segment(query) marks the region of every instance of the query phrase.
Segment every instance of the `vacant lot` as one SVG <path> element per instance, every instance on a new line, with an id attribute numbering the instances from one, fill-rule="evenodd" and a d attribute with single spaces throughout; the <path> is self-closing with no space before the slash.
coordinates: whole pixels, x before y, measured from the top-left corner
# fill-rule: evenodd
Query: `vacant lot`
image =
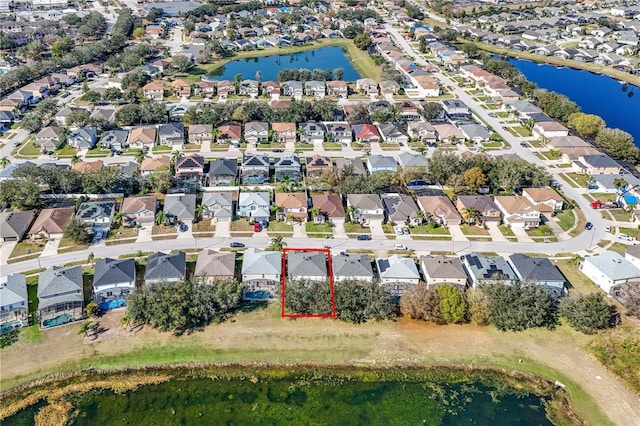
<path id="1" fill-rule="evenodd" d="M 280 318 L 280 305 L 275 303 L 264 309 L 258 307 L 239 314 L 231 322 L 207 327 L 203 331 L 179 337 L 145 328 L 131 331 L 119 329 L 119 318 L 124 312 L 113 312 L 99 321 L 112 331 L 104 331 L 105 338 L 86 343 L 78 333 L 78 324 L 46 331 L 34 339 L 21 338 L 19 342 L 1 351 L 0 358 L 3 368 L 3 389 L 8 388 L 51 372 L 84 368 L 118 368 L 126 366 L 196 361 L 268 362 L 281 363 L 306 362 L 393 365 L 401 364 L 474 365 L 499 366 L 534 373 L 562 383 L 566 386 L 578 413 L 595 425 L 612 424 L 598 408 L 602 408 L 617 424 L 632 425 L 640 408 L 639 399 L 583 348 L 594 339 L 562 326 L 555 330 L 531 330 L 521 333 L 502 333 L 492 328 L 469 325 L 438 326 L 404 319 L 394 322 L 374 323 L 355 326 L 332 320 L 305 319 L 287 320 Z"/>

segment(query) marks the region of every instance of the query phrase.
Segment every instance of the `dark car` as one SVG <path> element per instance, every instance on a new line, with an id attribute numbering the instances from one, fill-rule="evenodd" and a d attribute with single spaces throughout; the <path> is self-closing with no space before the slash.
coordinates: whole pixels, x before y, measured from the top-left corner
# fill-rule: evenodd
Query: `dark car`
<path id="1" fill-rule="evenodd" d="M 276 153 L 282 153 L 284 152 L 283 149 L 273 149 L 273 152 Z"/>
<path id="2" fill-rule="evenodd" d="M 371 236 L 367 235 L 359 235 L 356 240 L 365 241 L 371 240 Z"/>
<path id="3" fill-rule="evenodd" d="M 591 222 L 587 222 L 585 225 L 585 229 L 587 230 L 591 230 L 593 228 L 593 224 Z"/>
<path id="4" fill-rule="evenodd" d="M 230 247 L 235 248 L 244 248 L 245 246 L 245 244 L 238 242 L 231 242 L 230 245 Z"/>

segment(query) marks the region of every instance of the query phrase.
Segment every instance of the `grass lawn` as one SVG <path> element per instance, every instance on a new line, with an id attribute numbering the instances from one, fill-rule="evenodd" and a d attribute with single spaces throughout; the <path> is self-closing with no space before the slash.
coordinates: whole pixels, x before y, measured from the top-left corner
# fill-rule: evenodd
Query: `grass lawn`
<path id="1" fill-rule="evenodd" d="M 270 221 L 267 230 L 268 235 L 272 237 L 274 236 L 281 235 L 285 237 L 291 237 L 293 234 L 293 225 L 289 225 L 284 221 Z"/>
<path id="2" fill-rule="evenodd" d="M 624 222 L 632 222 L 631 213 L 626 211 L 623 209 L 608 209 L 607 212 L 612 216 L 614 220 Z"/>
<path id="3" fill-rule="evenodd" d="M 612 371 L 619 376 L 636 392 L 640 392 L 640 378 L 637 373 L 640 369 L 640 336 L 636 327 L 629 326 L 625 326 L 610 330 L 598 335 L 588 348 L 595 356 L 595 357 Z"/>
<path id="4" fill-rule="evenodd" d="M 254 230 L 253 226 L 246 217 L 241 219 L 235 220 L 231 222 L 230 229 L 231 236 L 245 236 L 249 233 L 253 234 Z"/>
<path id="5" fill-rule="evenodd" d="M 637 237 L 639 232 L 638 228 L 619 228 L 618 232 L 624 233 L 634 238 L 635 240 Z"/>
<path id="6" fill-rule="evenodd" d="M 127 227 L 120 227 L 118 228 L 114 228 L 109 231 L 107 235 L 107 240 L 126 239 L 137 238 L 139 229 L 134 227 L 129 228 Z"/>
<path id="7" fill-rule="evenodd" d="M 570 259 L 554 260 L 553 262 L 560 270 L 570 284 L 568 288 L 569 292 L 574 291 L 578 292 L 580 294 L 587 294 L 598 290 L 599 289 L 594 282 L 587 278 L 578 268 L 575 262 Z"/>
<path id="8" fill-rule="evenodd" d="M 72 157 L 77 154 L 77 149 L 68 145 L 66 143 L 59 149 L 54 151 L 54 155 L 55 155 L 62 158 L 65 157 Z"/>
<path id="9" fill-rule="evenodd" d="M 183 145 L 183 151 L 197 152 L 200 151 L 201 147 L 201 145 L 197 144 L 192 144 L 188 143 Z"/>
<path id="10" fill-rule="evenodd" d="M 525 127 L 521 126 L 514 126 L 510 128 L 512 132 L 516 132 L 517 136 L 524 137 L 530 137 L 532 134 L 530 130 Z"/>
<path id="11" fill-rule="evenodd" d="M 33 141 L 33 138 L 31 138 L 26 141 L 18 148 L 16 152 L 16 156 L 21 157 L 37 157 L 41 155 L 41 147 L 36 147 Z"/>
<path id="12" fill-rule="evenodd" d="M 323 143 L 323 148 L 328 151 L 341 151 L 343 147 L 342 144 L 333 142 L 327 142 Z"/>
<path id="13" fill-rule="evenodd" d="M 45 245 L 44 243 L 40 244 L 25 240 L 16 244 L 13 250 L 9 256 L 11 258 L 33 254 L 41 253 L 43 250 Z"/>
<path id="14" fill-rule="evenodd" d="M 554 236 L 554 234 L 552 230 L 547 225 L 543 224 L 540 225 L 540 226 L 536 228 L 532 228 L 526 231 L 529 236 L 532 237 L 545 237 Z"/>
<path id="15" fill-rule="evenodd" d="M 500 225 L 499 228 L 499 229 L 503 235 L 503 236 L 508 237 L 515 237 L 515 235 L 512 229 L 508 226 L 504 225 Z"/>
<path id="16" fill-rule="evenodd" d="M 211 221 L 211 220 L 206 219 L 208 220 L 202 220 L 193 224 L 193 227 L 192 232 L 214 232 L 215 230 L 215 226 Z"/>
<path id="17" fill-rule="evenodd" d="M 559 160 L 561 157 L 561 153 L 558 151 L 554 150 L 550 150 L 548 151 L 544 151 L 538 152 L 547 160 Z"/>
<path id="18" fill-rule="evenodd" d="M 344 226 L 346 234 L 370 234 L 371 232 L 370 228 L 361 226 L 359 223 L 345 222 Z"/>
<path id="19" fill-rule="evenodd" d="M 172 151 L 172 147 L 164 145 L 159 145 L 152 147 L 152 153 L 170 152 Z"/>
<path id="20" fill-rule="evenodd" d="M 574 210 L 565 210 L 556 214 L 555 216 L 558 220 L 558 224 L 562 229 L 564 231 L 568 231 L 574 224 L 576 218 L 574 214 Z"/>
<path id="21" fill-rule="evenodd" d="M 602 202 L 615 202 L 617 197 L 616 198 L 616 194 L 604 193 L 591 193 L 590 195 L 599 200 Z"/>
<path id="22" fill-rule="evenodd" d="M 94 148 L 96 149 L 89 150 L 85 156 L 86 157 L 108 157 L 112 154 L 110 149 L 104 149 Z"/>
<path id="23" fill-rule="evenodd" d="M 607 250 L 616 252 L 620 254 L 624 254 L 624 253 L 629 246 L 624 244 L 620 242 L 615 242 L 610 246 L 609 246 Z"/>
<path id="24" fill-rule="evenodd" d="M 489 232 L 485 229 L 481 227 L 475 226 L 470 226 L 466 224 L 464 224 L 460 226 L 460 228 L 464 235 L 473 236 L 489 236 Z"/>
<path id="25" fill-rule="evenodd" d="M 565 176 L 569 177 L 568 183 L 569 183 L 573 186 L 579 188 L 586 188 L 588 184 L 590 179 L 588 175 L 573 173 L 566 173 Z M 574 181 L 575 183 L 577 185 L 574 185 Z"/>
<path id="26" fill-rule="evenodd" d="M 450 235 L 449 231 L 446 227 L 440 226 L 435 227 L 428 225 L 419 225 L 417 226 L 409 226 L 411 234 L 418 234 L 441 235 Z"/>
<path id="27" fill-rule="evenodd" d="M 84 244 L 80 245 L 75 243 L 75 242 L 64 237 L 63 236 L 59 244 L 58 253 L 63 253 L 72 251 L 83 250 L 87 249 L 89 246 L 88 244 Z"/>
<path id="28" fill-rule="evenodd" d="M 260 151 L 270 151 L 274 149 L 283 149 L 285 148 L 285 144 L 279 143 L 258 143 L 257 146 L 257 150 Z"/>
<path id="29" fill-rule="evenodd" d="M 305 227 L 308 236 L 310 237 L 319 236 L 323 236 L 332 235 L 333 233 L 332 227 L 330 223 L 326 222 L 325 224 L 315 224 L 312 222 L 306 222 Z"/>
<path id="30" fill-rule="evenodd" d="M 177 232 L 176 227 L 174 226 L 154 225 L 153 224 L 152 231 L 152 235 L 171 234 L 176 234 Z"/>
<path id="31" fill-rule="evenodd" d="M 381 143 L 379 144 L 382 150 L 398 150 L 399 148 L 398 144 L 394 143 Z"/>

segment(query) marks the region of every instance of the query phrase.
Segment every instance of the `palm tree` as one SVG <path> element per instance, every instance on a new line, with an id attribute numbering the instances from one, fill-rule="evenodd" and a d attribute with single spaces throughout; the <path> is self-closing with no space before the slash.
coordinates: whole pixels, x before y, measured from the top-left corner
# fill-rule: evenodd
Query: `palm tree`
<path id="1" fill-rule="evenodd" d="M 150 156 L 147 151 L 143 150 L 139 150 L 135 155 L 135 161 L 139 164 L 140 164 L 146 159 L 150 158 Z"/>
<path id="2" fill-rule="evenodd" d="M 282 251 L 283 247 L 287 245 L 286 244 L 283 240 L 283 236 L 279 235 L 277 236 L 276 236 L 271 239 L 271 243 L 269 247 L 270 250 L 275 251 Z"/>
<path id="3" fill-rule="evenodd" d="M 8 157 L 4 156 L 5 157 L 0 158 L 0 167 L 4 169 L 5 168 L 11 163 L 10 159 Z"/>
<path id="4" fill-rule="evenodd" d="M 78 155 L 74 154 L 71 158 L 71 164 L 74 165 L 80 162 L 80 157 Z"/>
<path id="5" fill-rule="evenodd" d="M 204 211 L 204 207 L 202 204 L 198 204 L 195 208 L 195 212 L 196 220 L 198 221 L 202 220 L 202 216 Z"/>
<path id="6" fill-rule="evenodd" d="M 624 178 L 615 178 L 613 183 L 617 190 L 620 191 L 624 190 L 627 187 L 628 183 Z"/>
<path id="7" fill-rule="evenodd" d="M 476 224 L 480 216 L 480 212 L 474 207 L 469 207 L 463 208 L 461 212 L 463 219 L 469 224 Z"/>
<path id="8" fill-rule="evenodd" d="M 158 225 L 162 225 L 166 223 L 167 217 L 164 212 L 165 211 L 160 210 L 156 215 L 155 220 L 156 218 L 156 224 Z"/>
<path id="9" fill-rule="evenodd" d="M 181 151 L 179 150 L 173 150 L 171 154 L 171 162 L 174 167 L 175 167 L 176 164 L 181 155 Z"/>
<path id="10" fill-rule="evenodd" d="M 215 127 L 212 130 L 212 138 L 214 142 L 218 142 L 218 137 L 219 137 L 221 133 L 219 128 Z"/>

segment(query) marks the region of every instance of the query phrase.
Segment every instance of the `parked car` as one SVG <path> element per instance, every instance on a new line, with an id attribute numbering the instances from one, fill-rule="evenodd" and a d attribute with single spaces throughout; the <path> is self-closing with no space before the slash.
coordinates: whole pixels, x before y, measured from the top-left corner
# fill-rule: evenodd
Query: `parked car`
<path id="1" fill-rule="evenodd" d="M 20 146 L 22 142 L 20 141 L 13 141 L 12 144 L 13 148 L 14 147 Z"/>
<path id="2" fill-rule="evenodd" d="M 244 248 L 245 246 L 245 244 L 238 242 L 231 242 L 230 245 L 230 247 L 235 248 Z"/>
<path id="3" fill-rule="evenodd" d="M 585 229 L 587 230 L 591 230 L 593 228 L 593 224 L 591 222 L 587 222 L 585 225 Z"/>
<path id="4" fill-rule="evenodd" d="M 606 232 L 610 232 L 611 230 L 611 228 L 608 224 L 606 227 L 605 225 L 605 230 Z"/>
<path id="5" fill-rule="evenodd" d="M 633 241 L 633 238 L 629 235 L 625 233 L 617 233 L 616 236 L 621 239 L 627 241 Z"/>
<path id="6" fill-rule="evenodd" d="M 273 149 L 273 151 L 272 149 L 273 153 L 280 153 L 284 152 L 283 149 Z"/>
<path id="7" fill-rule="evenodd" d="M 357 240 L 363 241 L 367 241 L 371 240 L 371 236 L 367 235 L 359 235 L 357 238 Z"/>
<path id="8" fill-rule="evenodd" d="M 395 244 L 394 245 L 394 249 L 399 250 L 408 250 L 408 249 L 405 245 L 397 243 Z"/>
<path id="9" fill-rule="evenodd" d="M 394 229 L 396 233 L 396 235 L 403 235 L 403 230 L 401 226 L 395 226 Z"/>
<path id="10" fill-rule="evenodd" d="M 410 233 L 410 231 L 408 227 L 402 227 L 402 233 L 405 235 L 409 235 Z"/>

